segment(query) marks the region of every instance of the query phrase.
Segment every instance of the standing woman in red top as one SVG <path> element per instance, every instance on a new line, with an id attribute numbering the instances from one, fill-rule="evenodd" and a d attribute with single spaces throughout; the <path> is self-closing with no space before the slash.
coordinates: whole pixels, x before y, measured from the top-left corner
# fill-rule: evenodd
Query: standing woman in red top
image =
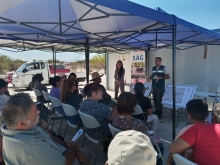
<path id="1" fill-rule="evenodd" d="M 121 60 L 118 60 L 116 65 L 115 76 L 114 74 L 115 82 L 115 98 L 117 101 L 118 97 L 118 92 L 120 86 L 120 90 L 122 94 L 124 91 L 124 81 L 125 69 L 123 68 L 123 64 Z"/>

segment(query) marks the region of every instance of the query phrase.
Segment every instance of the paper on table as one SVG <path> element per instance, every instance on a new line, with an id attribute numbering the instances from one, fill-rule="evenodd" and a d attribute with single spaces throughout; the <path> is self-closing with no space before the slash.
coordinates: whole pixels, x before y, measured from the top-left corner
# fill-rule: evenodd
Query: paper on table
<path id="1" fill-rule="evenodd" d="M 81 129 L 79 129 L 77 133 L 75 135 L 71 141 L 75 141 L 83 134 L 83 130 Z"/>

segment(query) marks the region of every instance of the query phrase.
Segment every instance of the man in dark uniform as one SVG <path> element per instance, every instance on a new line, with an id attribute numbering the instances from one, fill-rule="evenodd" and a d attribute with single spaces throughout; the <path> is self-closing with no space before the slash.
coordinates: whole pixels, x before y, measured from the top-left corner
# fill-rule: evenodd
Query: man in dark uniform
<path id="1" fill-rule="evenodd" d="M 159 119 L 161 118 L 162 114 L 162 108 L 163 110 L 162 104 L 161 104 L 164 91 L 165 87 L 165 79 L 170 79 L 170 76 L 168 72 L 167 73 L 167 68 L 165 66 L 161 65 L 162 61 L 162 58 L 160 57 L 156 57 L 155 60 L 155 65 L 152 69 L 152 73 L 150 77 L 147 78 L 147 80 L 149 83 L 152 78 L 152 83 L 153 95 L 154 103 L 156 110 L 154 113 L 157 114 Z"/>

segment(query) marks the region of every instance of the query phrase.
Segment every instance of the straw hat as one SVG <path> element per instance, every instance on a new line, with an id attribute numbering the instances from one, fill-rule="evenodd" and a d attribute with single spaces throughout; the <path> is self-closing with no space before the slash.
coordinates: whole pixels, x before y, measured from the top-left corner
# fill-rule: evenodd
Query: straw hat
<path id="1" fill-rule="evenodd" d="M 105 74 L 99 75 L 99 73 L 97 72 L 93 72 L 92 74 L 91 72 L 92 79 L 89 81 L 94 81 L 95 79 L 103 76 Z"/>

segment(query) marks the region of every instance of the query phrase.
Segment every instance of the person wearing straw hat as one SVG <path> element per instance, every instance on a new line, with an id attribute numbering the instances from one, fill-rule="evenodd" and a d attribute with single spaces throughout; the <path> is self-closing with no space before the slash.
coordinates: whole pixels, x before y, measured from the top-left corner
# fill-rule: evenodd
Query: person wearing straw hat
<path id="1" fill-rule="evenodd" d="M 103 82 L 102 81 L 101 77 L 105 74 L 100 75 L 98 72 L 93 72 L 92 74 L 91 72 L 92 79 L 89 81 L 93 81 L 93 83 L 97 83 L 100 84 L 103 92 L 103 96 L 102 94 L 103 99 L 98 102 L 100 102 L 104 104 L 109 105 L 109 104 L 111 101 L 111 97 L 106 91 L 105 87 L 99 83 Z"/>

